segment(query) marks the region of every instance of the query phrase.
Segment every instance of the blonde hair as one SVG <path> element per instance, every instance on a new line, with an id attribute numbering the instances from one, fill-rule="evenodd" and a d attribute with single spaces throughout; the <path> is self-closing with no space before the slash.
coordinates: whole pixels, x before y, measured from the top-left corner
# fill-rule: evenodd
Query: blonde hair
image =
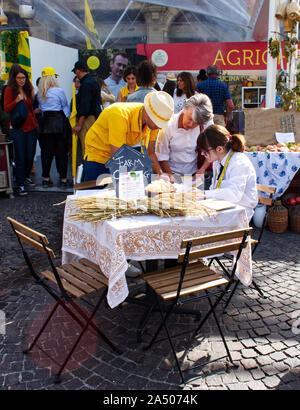
<path id="1" fill-rule="evenodd" d="M 47 91 L 51 88 L 55 87 L 59 87 L 57 80 L 55 75 L 51 75 L 53 76 L 49 76 L 41 77 L 41 78 L 38 85 L 39 92 L 39 96 L 44 100 L 48 99 L 47 98 Z"/>

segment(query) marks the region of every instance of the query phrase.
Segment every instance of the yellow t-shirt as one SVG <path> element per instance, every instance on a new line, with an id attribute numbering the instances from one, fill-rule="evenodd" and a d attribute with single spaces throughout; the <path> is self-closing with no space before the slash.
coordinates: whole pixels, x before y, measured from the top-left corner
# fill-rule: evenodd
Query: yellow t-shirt
<path id="1" fill-rule="evenodd" d="M 121 96 L 122 98 L 125 97 L 129 95 L 129 90 L 127 86 L 123 87 L 120 90 Z M 139 87 L 138 85 L 137 85 L 136 85 L 135 90 L 136 92 Z"/>
<path id="2" fill-rule="evenodd" d="M 124 143 L 132 147 L 140 142 L 140 131 L 139 116 L 140 112 L 143 108 L 144 104 L 140 103 L 115 103 L 104 109 L 95 122 L 88 131 L 85 137 L 85 160 L 97 162 L 103 164 L 112 156 L 110 146 L 112 145 L 120 148 Z M 151 130 L 146 126 L 144 126 L 142 132 L 142 141 L 143 145 L 147 145 L 147 140 L 155 142 L 158 130 Z"/>

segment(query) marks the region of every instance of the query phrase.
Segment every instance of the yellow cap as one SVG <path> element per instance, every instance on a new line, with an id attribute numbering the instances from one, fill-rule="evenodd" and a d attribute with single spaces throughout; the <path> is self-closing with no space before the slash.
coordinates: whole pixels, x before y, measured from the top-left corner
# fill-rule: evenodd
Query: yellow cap
<path id="1" fill-rule="evenodd" d="M 54 76 L 58 76 L 59 75 L 55 72 L 54 68 L 50 67 L 45 67 L 42 71 L 41 73 L 42 77 L 51 76 L 56 75 Z"/>

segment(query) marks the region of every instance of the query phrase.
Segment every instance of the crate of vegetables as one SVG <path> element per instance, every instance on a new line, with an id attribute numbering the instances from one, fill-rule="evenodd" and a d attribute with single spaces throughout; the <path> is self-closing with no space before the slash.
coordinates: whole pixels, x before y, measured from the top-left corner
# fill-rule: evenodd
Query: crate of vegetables
<path id="1" fill-rule="evenodd" d="M 246 147 L 245 151 L 252 152 L 264 152 L 268 153 L 273 152 L 281 152 L 285 153 L 294 152 L 300 152 L 300 144 L 296 143 L 278 143 L 276 144 L 264 146 L 260 145 L 253 145 L 249 147 Z"/>

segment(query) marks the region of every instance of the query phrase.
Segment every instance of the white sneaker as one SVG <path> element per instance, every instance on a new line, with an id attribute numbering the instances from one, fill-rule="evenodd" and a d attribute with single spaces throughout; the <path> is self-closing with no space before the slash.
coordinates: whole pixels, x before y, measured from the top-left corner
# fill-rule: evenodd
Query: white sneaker
<path id="1" fill-rule="evenodd" d="M 128 268 L 125 273 L 127 277 L 134 278 L 135 278 L 141 275 L 142 274 L 142 270 L 139 268 L 138 268 L 130 263 L 128 264 Z"/>

